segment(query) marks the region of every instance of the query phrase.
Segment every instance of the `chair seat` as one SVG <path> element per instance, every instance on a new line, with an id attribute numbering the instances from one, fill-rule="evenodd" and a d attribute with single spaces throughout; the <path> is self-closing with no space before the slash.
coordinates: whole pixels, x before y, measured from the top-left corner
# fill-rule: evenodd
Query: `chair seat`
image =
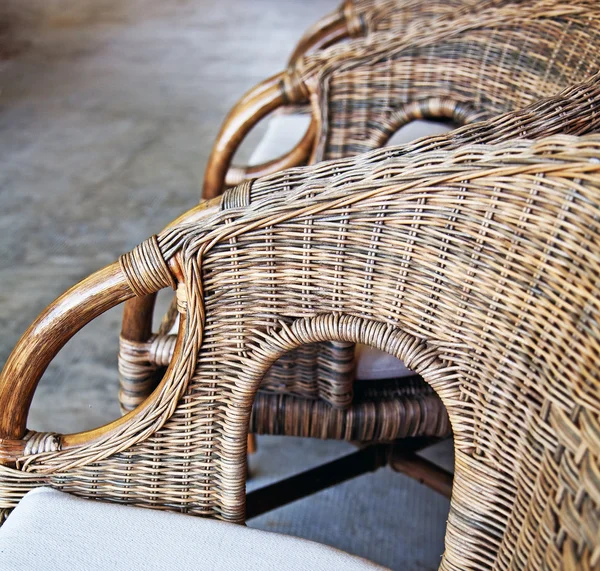
<path id="1" fill-rule="evenodd" d="M 39 488 L 27 493 L 0 529 L 0 569 L 20 571 L 84 569 L 88 571 L 125 570 L 143 569 L 147 571 L 192 570 L 196 571 L 255 570 L 279 570 L 333 569 L 356 570 L 383 569 L 377 565 L 330 547 L 299 538 L 253 529 L 243 526 L 204 518 L 81 499 L 49 488 Z"/>

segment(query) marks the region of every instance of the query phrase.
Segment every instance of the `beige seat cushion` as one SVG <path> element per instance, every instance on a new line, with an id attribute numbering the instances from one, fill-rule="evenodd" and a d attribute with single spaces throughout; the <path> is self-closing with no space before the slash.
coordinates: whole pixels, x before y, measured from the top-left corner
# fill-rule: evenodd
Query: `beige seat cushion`
<path id="1" fill-rule="evenodd" d="M 295 537 L 253 529 L 243 526 L 191 516 L 81 499 L 47 488 L 39 488 L 28 493 L 0 529 L 0 569 L 15 571 L 116 571 L 120 570 L 135 571 L 212 571 L 247 570 L 251 571 L 312 570 L 374 570 L 382 567 L 330 547 Z"/>
<path id="2" fill-rule="evenodd" d="M 309 125 L 310 119 L 309 114 L 276 114 L 269 121 L 265 134 L 255 149 L 250 159 L 250 165 L 268 161 L 289 150 L 299 141 Z M 399 378 L 415 374 L 408 369 L 395 357 L 371 347 L 358 345 L 356 349 L 357 375 L 357 380 L 378 380 L 392 378 Z M 396 132 L 389 141 L 390 145 L 402 144 L 426 136 L 445 132 L 450 129 L 449 125 L 430 121 L 415 121 L 405 126 Z"/>

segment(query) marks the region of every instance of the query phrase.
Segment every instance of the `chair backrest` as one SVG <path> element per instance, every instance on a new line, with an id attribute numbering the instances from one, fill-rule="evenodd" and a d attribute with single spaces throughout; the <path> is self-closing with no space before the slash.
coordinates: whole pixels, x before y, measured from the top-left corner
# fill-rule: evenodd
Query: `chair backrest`
<path id="1" fill-rule="evenodd" d="M 385 33 L 374 34 L 367 40 L 355 40 L 309 56 L 299 63 L 299 83 L 309 90 L 318 127 L 317 144 L 311 160 L 338 159 L 382 146 L 396 130 L 408 122 L 423 117 L 452 119 L 459 123 L 470 122 L 520 108 L 584 80 L 600 69 L 600 57 L 594 48 L 600 39 L 600 6 L 588 0 L 542 2 L 510 4 L 439 23 L 434 29 L 413 26 L 401 37 Z"/>
<path id="2" fill-rule="evenodd" d="M 426 153 L 417 164 L 405 157 L 358 169 L 344 182 L 307 183 L 292 190 L 257 195 L 249 184 L 225 193 L 222 210 L 200 223 L 182 222 L 123 257 L 122 268 L 130 290 L 145 295 L 179 277 L 178 296 L 182 322 L 175 358 L 155 396 L 112 429 L 93 438 L 55 436 L 54 450 L 39 445 L 22 452 L 16 467 L 0 467 L 0 508 L 10 507 L 29 488 L 44 483 L 76 494 L 181 511 L 242 522 L 244 517 L 245 446 L 251 405 L 264 373 L 281 354 L 304 343 L 334 340 L 366 343 L 397 356 L 422 375 L 444 402 L 454 431 L 456 470 L 442 569 L 591 568 L 597 564 L 599 523 L 600 381 L 597 367 L 600 345 L 600 137 L 558 136 L 534 142 L 523 141 Z M 13 383 L 29 382 L 24 362 L 0 379 L 0 402 L 6 402 Z M 112 289 L 125 296 L 121 278 L 112 277 Z M 0 453 L 10 444 L 0 432 Z M 89 303 L 100 303 L 98 291 Z"/>
<path id="3" fill-rule="evenodd" d="M 290 58 L 290 65 L 294 65 L 299 58 L 314 51 L 328 47 L 350 37 L 363 37 L 375 32 L 392 31 L 397 34 L 403 34 L 412 26 L 435 26 L 437 20 L 455 18 L 470 13 L 475 13 L 496 6 L 519 2 L 519 0 L 433 0 L 429 2 L 418 0 L 346 0 L 332 13 L 327 15 L 318 21 L 305 32 Z"/>
<path id="4" fill-rule="evenodd" d="M 345 11 L 350 22 L 350 30 L 353 35 L 368 35 L 375 32 L 393 31 L 400 34 L 412 26 L 420 26 L 429 24 L 435 26 L 438 19 L 456 18 L 471 13 L 476 13 L 491 8 L 511 4 L 519 4 L 523 0 L 436 0 L 424 3 L 420 0 L 349 0 L 344 5 Z"/>
<path id="5" fill-rule="evenodd" d="M 286 71 L 266 79 L 245 94 L 230 111 L 215 142 L 205 173 L 203 198 L 212 198 L 219 195 L 226 186 L 235 186 L 242 182 L 306 163 L 315 144 L 316 120 L 312 120 L 304 136 L 291 150 L 268 162 L 249 166 L 231 166 L 233 155 L 241 142 L 253 126 L 274 109 L 307 96 L 309 92 L 297 82 L 295 67 L 305 54 L 339 43 L 343 38 L 367 36 L 376 31 L 392 32 L 398 38 L 414 36 L 415 30 L 436 29 L 441 21 L 447 22 L 465 15 L 478 13 L 494 7 L 512 4 L 517 5 L 526 0 L 435 0 L 425 3 L 418 0 L 397 1 L 383 0 L 347 0 L 334 12 L 326 16 L 308 29 L 294 50 Z M 345 50 L 342 57 L 354 57 L 356 50 Z"/>
<path id="6" fill-rule="evenodd" d="M 337 45 L 299 60 L 287 70 L 266 80 L 241 98 L 223 123 L 206 166 L 202 197 L 207 199 L 220 195 L 228 180 L 230 185 L 305 163 L 348 156 L 382 146 L 394 131 L 407 122 L 423 117 L 453 120 L 460 125 L 520 108 L 584 80 L 600 69 L 598 56 L 593 48 L 600 28 L 597 3 L 591 0 L 538 0 L 534 2 L 516 0 L 512 2 L 486 2 L 472 11 L 467 0 L 465 10 L 457 10 L 453 17 L 442 18 L 434 8 L 425 8 L 408 28 L 374 33 L 369 36 Z M 298 144 L 287 154 L 262 165 L 229 169 L 237 148 L 252 126 L 278 106 L 294 103 L 306 103 L 310 100 L 313 106 L 310 126 Z M 405 2 L 399 2 L 398 13 L 404 15 Z"/>

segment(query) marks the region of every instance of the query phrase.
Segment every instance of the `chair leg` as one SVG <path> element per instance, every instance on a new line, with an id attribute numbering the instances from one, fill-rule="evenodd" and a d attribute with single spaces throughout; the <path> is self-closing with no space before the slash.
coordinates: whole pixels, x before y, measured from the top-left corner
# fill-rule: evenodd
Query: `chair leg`
<path id="1" fill-rule="evenodd" d="M 380 443 L 367 445 L 352 453 L 301 473 L 279 481 L 248 493 L 246 499 L 246 518 L 250 519 L 366 473 L 374 471 L 389 464 L 392 469 L 416 479 L 446 497 L 451 497 L 453 474 L 415 454 L 420 450 L 439 441 L 438 438 L 421 437 L 399 440 L 391 444 Z"/>
<path id="2" fill-rule="evenodd" d="M 436 491 L 445 497 L 450 498 L 452 493 L 453 478 L 453 474 L 430 461 L 417 455 L 412 451 L 404 449 L 396 443 L 392 446 L 388 462 L 391 468 L 395 471 L 406 475 L 414 479 Z"/>
<path id="3" fill-rule="evenodd" d="M 247 445 L 247 451 L 248 455 L 256 453 L 257 449 L 257 446 L 255 434 L 251 433 L 248 434 Z"/>

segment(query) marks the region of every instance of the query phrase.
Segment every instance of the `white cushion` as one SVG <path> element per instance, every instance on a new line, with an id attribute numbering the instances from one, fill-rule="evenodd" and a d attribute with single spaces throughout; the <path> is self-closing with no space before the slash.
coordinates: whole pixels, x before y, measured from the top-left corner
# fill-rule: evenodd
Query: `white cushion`
<path id="1" fill-rule="evenodd" d="M 301 139 L 310 124 L 310 115 L 305 113 L 281 113 L 274 115 L 269 119 L 265 133 L 250 157 L 249 164 L 254 165 L 266 162 L 275 158 L 292 149 Z M 419 138 L 449 131 L 451 128 L 448 124 L 431 121 L 420 120 L 409 123 L 394 133 L 388 142 L 388 146 L 398 145 L 412 141 Z"/>
<path id="2" fill-rule="evenodd" d="M 312 570 L 370 570 L 383 568 L 361 558 L 349 555 L 336 549 L 306 540 L 219 521 L 185 515 L 81 499 L 47 488 L 39 488 L 27 493 L 0 529 L 0 569 L 15 571 L 70 571 L 74 570 L 97 571 L 139 570 L 150 571 L 225 571 L 242 569 L 251 571 Z"/>
<path id="3" fill-rule="evenodd" d="M 250 158 L 250 165 L 268 161 L 291 149 L 301 138 L 306 131 L 310 121 L 310 115 L 306 114 L 274 114 L 269 121 L 266 132 Z M 403 363 L 391 355 L 368 346 L 358 345 L 356 349 L 357 375 L 357 380 L 376 380 L 409 376 L 415 374 L 405 367 Z M 448 131 L 451 127 L 446 124 L 430 121 L 413 121 L 400 129 L 390 138 L 389 145 L 396 145 L 408 142 L 426 136 L 441 133 Z"/>
<path id="4" fill-rule="evenodd" d="M 310 115 L 305 113 L 288 113 L 284 114 L 275 114 L 268 120 L 266 132 L 257 145 L 252 154 L 249 161 L 250 166 L 270 161 L 289 151 L 300 141 L 307 130 L 310 123 Z"/>

